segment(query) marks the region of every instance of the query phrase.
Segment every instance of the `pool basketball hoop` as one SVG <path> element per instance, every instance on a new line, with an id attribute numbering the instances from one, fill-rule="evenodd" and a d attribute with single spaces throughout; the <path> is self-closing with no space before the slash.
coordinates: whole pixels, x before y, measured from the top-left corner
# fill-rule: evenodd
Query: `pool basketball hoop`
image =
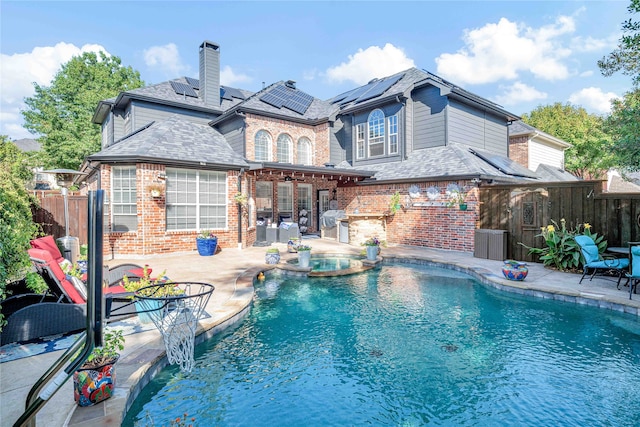
<path id="1" fill-rule="evenodd" d="M 214 289 L 213 285 L 205 283 L 191 282 L 167 282 L 156 284 L 138 289 L 134 294 L 137 301 L 149 316 L 162 335 L 166 350 L 168 360 L 170 364 L 178 364 L 183 372 L 189 372 L 193 369 L 194 359 L 195 334 L 200 317 Z"/>

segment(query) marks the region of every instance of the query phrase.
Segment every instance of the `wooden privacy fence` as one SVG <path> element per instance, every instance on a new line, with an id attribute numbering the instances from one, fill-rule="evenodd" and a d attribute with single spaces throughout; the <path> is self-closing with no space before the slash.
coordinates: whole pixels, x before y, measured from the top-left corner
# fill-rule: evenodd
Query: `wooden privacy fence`
<path id="1" fill-rule="evenodd" d="M 479 229 L 507 230 L 507 257 L 525 261 L 535 261 L 526 248 L 519 244 L 520 241 L 528 246 L 541 248 L 545 246 L 542 237 L 534 237 L 540 233 L 542 227 L 548 225 L 553 220 L 560 224 L 561 219 L 565 218 L 567 227 L 573 230 L 577 224 L 591 223 L 592 232 L 604 235 L 608 242 L 608 246 L 625 246 L 628 241 L 640 241 L 640 193 L 602 193 L 602 181 L 577 181 L 554 183 L 486 186 L 480 188 L 480 206 Z"/>
<path id="2" fill-rule="evenodd" d="M 46 191 L 34 191 L 34 196 L 39 200 L 39 206 L 32 206 L 33 221 L 42 227 L 42 231 L 47 235 L 51 235 L 56 239 L 65 235 L 64 199 L 59 190 Z M 69 236 L 77 237 L 81 245 L 86 244 L 88 239 L 87 220 L 87 214 L 88 201 L 87 196 L 68 194 L 68 200 L 69 222 Z"/>

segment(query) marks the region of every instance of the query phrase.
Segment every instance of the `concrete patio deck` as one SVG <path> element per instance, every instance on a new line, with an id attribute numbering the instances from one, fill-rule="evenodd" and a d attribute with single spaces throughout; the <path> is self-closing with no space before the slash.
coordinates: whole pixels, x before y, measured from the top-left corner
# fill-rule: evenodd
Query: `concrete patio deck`
<path id="1" fill-rule="evenodd" d="M 545 268 L 540 264 L 529 264 L 529 276 L 522 283 L 505 280 L 500 271 L 503 262 L 476 258 L 466 253 L 402 246 L 383 248 L 382 255 L 386 262 L 396 260 L 442 263 L 452 268 L 470 273 L 484 284 L 506 290 L 538 297 L 561 300 L 629 313 L 637 316 L 640 311 L 640 295 L 629 301 L 628 289 L 616 290 L 616 282 L 608 278 L 598 278 L 578 284 L 581 275 L 559 272 Z M 228 247 L 213 257 L 201 257 L 194 253 L 162 255 L 141 259 L 119 259 L 107 262 L 114 265 L 124 262 L 149 263 L 157 273 L 165 269 L 173 281 L 200 281 L 214 284 L 216 288 L 206 309 L 210 317 L 201 321 L 197 342 L 202 342 L 243 317 L 249 309 L 253 296 L 253 279 L 259 272 L 270 268 L 264 262 L 265 247 L 254 247 L 242 250 Z M 73 401 L 72 381 L 68 380 L 36 416 L 36 425 L 57 426 L 76 426 L 90 424 L 94 426 L 118 426 L 127 407 L 150 378 L 166 364 L 162 340 L 158 331 L 154 330 L 126 336 L 125 348 L 116 366 L 118 381 L 115 395 L 106 401 L 88 408 L 78 408 Z M 23 411 L 26 397 L 33 384 L 61 355 L 62 350 L 0 364 L 0 425 L 5 426 L 13 425 Z M 329 240 L 315 239 L 307 241 L 315 253 L 334 253 L 359 254 L 362 248 Z M 296 255 L 286 253 L 286 244 L 273 244 L 280 248 L 284 260 Z"/>

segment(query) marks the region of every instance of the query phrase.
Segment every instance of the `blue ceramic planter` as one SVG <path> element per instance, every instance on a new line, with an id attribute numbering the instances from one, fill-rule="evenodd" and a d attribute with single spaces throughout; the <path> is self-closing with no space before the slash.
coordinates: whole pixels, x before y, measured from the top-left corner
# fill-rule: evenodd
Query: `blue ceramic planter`
<path id="1" fill-rule="evenodd" d="M 198 253 L 202 256 L 210 256 L 214 255 L 217 248 L 217 242 L 218 242 L 217 238 L 205 239 L 197 238 L 196 240 Z"/>
<path id="2" fill-rule="evenodd" d="M 521 281 L 525 279 L 528 273 L 528 268 L 526 263 L 522 263 L 514 260 L 505 260 L 502 269 L 503 274 L 507 279 L 517 281 Z"/>

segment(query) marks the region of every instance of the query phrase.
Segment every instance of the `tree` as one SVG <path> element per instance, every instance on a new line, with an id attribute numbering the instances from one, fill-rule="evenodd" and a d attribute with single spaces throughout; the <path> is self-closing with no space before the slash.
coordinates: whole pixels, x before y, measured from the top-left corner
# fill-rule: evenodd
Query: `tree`
<path id="1" fill-rule="evenodd" d="M 115 96 L 120 92 L 144 86 L 139 73 L 131 68 L 122 66 L 120 58 L 102 53 L 86 52 L 81 55 L 73 58 L 62 66 L 48 87 L 34 83 L 35 95 L 24 100 L 28 108 L 22 112 L 25 120 L 25 128 L 41 136 L 38 140 L 43 144 L 45 167 L 78 169 L 85 157 L 100 150 L 101 145 L 100 126 L 90 122 L 99 101 Z"/>
<path id="2" fill-rule="evenodd" d="M 565 169 L 579 177 L 589 179 L 599 179 L 606 176 L 606 171 L 614 164 L 614 157 L 611 148 L 611 138 L 605 131 L 603 118 L 599 116 L 590 114 L 583 108 L 567 104 L 556 103 L 552 105 L 539 106 L 530 113 L 522 116 L 524 122 L 573 145 L 565 153 Z"/>
<path id="3" fill-rule="evenodd" d="M 25 156 L 7 136 L 0 135 L 0 301 L 4 299 L 6 287 L 9 282 L 22 278 L 31 264 L 28 255 L 29 242 L 35 235 L 38 230 L 32 219 L 31 206 L 32 199 L 26 190 L 26 182 L 32 179 L 33 175 Z M 0 327 L 2 323 L 2 318 L 0 314 Z"/>
<path id="4" fill-rule="evenodd" d="M 640 85 L 640 22 L 630 19 L 622 23 L 622 27 L 623 35 L 619 41 L 618 47 L 607 56 L 598 61 L 598 65 L 601 71 L 604 76 L 610 76 L 619 71 L 624 74 L 632 76 L 634 85 Z M 632 0 L 627 9 L 629 13 L 634 14 L 640 12 L 640 0 Z"/>
<path id="5" fill-rule="evenodd" d="M 613 153 L 615 154 L 617 166 L 624 171 L 640 171 L 640 88 L 637 88 L 632 91 L 625 94 L 623 98 L 614 100 L 612 106 L 612 112 L 606 122 L 607 131 L 612 135 L 613 143 Z"/>

